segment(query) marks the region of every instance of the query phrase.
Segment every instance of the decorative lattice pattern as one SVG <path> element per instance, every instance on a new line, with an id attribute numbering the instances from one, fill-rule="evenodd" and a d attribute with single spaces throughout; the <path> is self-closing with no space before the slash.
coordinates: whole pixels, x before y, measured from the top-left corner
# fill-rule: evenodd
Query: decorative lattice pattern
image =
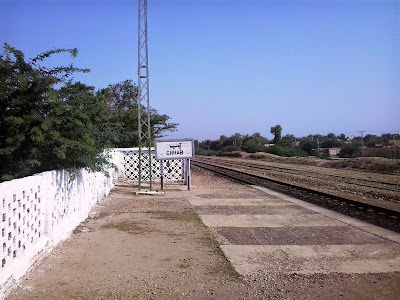
<path id="1" fill-rule="evenodd" d="M 64 171 L 52 171 L 6 182 L 0 184 L 0 258 L 2 267 L 0 269 L 0 279 L 4 278 L 2 274 L 11 274 L 18 271 L 21 265 L 17 262 L 35 257 L 47 244 L 58 243 L 64 236 L 66 237 L 73 228 L 86 218 L 91 207 L 99 200 L 110 191 L 116 178 L 115 174 L 110 170 L 111 177 L 107 177 L 100 173 L 91 173 L 82 169 L 76 177 Z"/>
<path id="2" fill-rule="evenodd" d="M 77 199 L 78 199 L 77 195 L 78 191 L 77 184 L 77 180 L 72 180 L 72 179 L 69 173 L 60 171 L 62 172 L 54 172 L 52 180 L 52 186 L 55 190 L 54 201 L 51 207 L 51 216 L 50 221 L 51 221 L 49 230 L 51 231 L 57 224 L 61 222 L 68 216 L 79 210 Z"/>
<path id="3" fill-rule="evenodd" d="M 128 149 L 116 149 L 114 153 L 114 158 L 119 169 L 119 174 L 125 179 L 138 181 L 139 152 L 137 148 L 130 148 Z M 183 180 L 184 176 L 184 160 L 167 160 L 163 162 L 163 167 L 164 181 L 179 181 Z M 153 149 L 152 152 L 152 180 L 158 181 L 161 177 L 161 166 L 160 161 L 155 160 L 155 154 Z M 149 180 L 149 165 L 148 152 L 143 150 L 142 155 L 143 158 L 142 163 L 142 179 L 146 181 Z"/>
<path id="4" fill-rule="evenodd" d="M 23 255 L 24 251 L 31 244 L 35 243 L 44 233 L 44 211 L 43 204 L 41 200 L 41 186 L 33 184 L 30 186 L 24 186 L 23 189 L 16 190 L 15 193 L 9 193 L 3 196 L 1 200 L 2 209 L 1 220 L 1 242 L 2 247 L 1 256 L 1 262 L 3 268 L 11 261 Z"/>

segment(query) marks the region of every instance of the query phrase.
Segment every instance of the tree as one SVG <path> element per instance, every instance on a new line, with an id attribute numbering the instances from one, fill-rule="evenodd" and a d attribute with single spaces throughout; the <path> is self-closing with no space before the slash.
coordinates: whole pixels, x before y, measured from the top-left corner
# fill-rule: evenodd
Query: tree
<path id="1" fill-rule="evenodd" d="M 265 146 L 257 142 L 257 139 L 253 138 L 252 138 L 245 140 L 241 148 L 244 151 L 250 153 L 261 152 L 265 152 L 266 149 Z"/>
<path id="2" fill-rule="evenodd" d="M 49 135 L 58 138 L 59 132 L 53 131 L 49 127 L 48 118 L 59 115 L 59 102 L 54 88 L 56 84 L 62 84 L 75 72 L 86 72 L 90 70 L 77 68 L 72 65 L 51 68 L 43 66 L 40 63 L 54 54 L 67 53 L 73 57 L 77 56 L 77 49 L 55 49 L 41 53 L 34 58 L 26 61 L 23 52 L 12 47 L 5 43 L 3 47 L 4 51 L 0 58 L 0 180 L 6 180 L 31 174 L 45 169 L 43 153 L 45 145 L 48 141 L 45 137 L 44 131 L 49 130 Z"/>
<path id="3" fill-rule="evenodd" d="M 390 145 L 390 141 L 394 139 L 396 140 L 400 140 L 400 134 L 396 133 L 396 134 L 389 133 L 385 133 L 381 135 L 381 140 L 384 144 L 385 145 Z"/>
<path id="4" fill-rule="evenodd" d="M 240 148 L 242 144 L 243 138 L 241 134 L 237 133 L 236 133 L 231 136 L 232 144 L 232 145 L 236 146 Z"/>
<path id="5" fill-rule="evenodd" d="M 325 137 L 321 137 L 321 147 L 324 148 L 340 147 L 341 144 L 335 134 L 331 133 Z"/>
<path id="6" fill-rule="evenodd" d="M 47 115 L 43 126 L 41 132 L 43 139 L 36 144 L 36 149 L 40 149 L 42 161 L 41 165 L 43 170 L 59 169 L 84 168 L 98 171 L 102 170 L 106 160 L 102 153 L 105 147 L 110 146 L 115 135 L 112 131 L 105 132 L 102 125 L 108 121 L 107 113 L 107 103 L 100 98 L 97 97 L 93 87 L 87 86 L 79 82 L 75 83 L 69 81 L 65 85 L 55 92 L 57 99 L 54 103 L 54 108 L 49 115 Z"/>
<path id="7" fill-rule="evenodd" d="M 293 143 L 295 142 L 295 136 L 290 134 L 285 135 L 281 140 L 280 140 L 278 144 L 285 147 L 293 147 Z"/>
<path id="8" fill-rule="evenodd" d="M 375 147 L 376 144 L 381 144 L 382 142 L 382 138 L 375 135 L 369 134 L 367 134 L 364 138 L 364 144 L 368 147 Z"/>
<path id="9" fill-rule="evenodd" d="M 103 89 L 100 93 L 108 99 L 108 106 L 110 110 L 110 119 L 109 126 L 115 128 L 117 135 L 117 139 L 114 143 L 114 146 L 119 147 L 134 147 L 138 146 L 138 116 L 136 99 L 137 97 L 137 86 L 130 80 L 126 80 L 116 84 L 110 84 L 107 89 Z M 156 138 L 162 137 L 165 132 L 169 131 L 174 132 L 179 124 L 169 122 L 170 118 L 169 116 L 159 114 L 154 108 L 150 108 L 151 136 L 153 141 Z"/>
<path id="10" fill-rule="evenodd" d="M 281 140 L 282 127 L 280 125 L 276 125 L 276 126 L 271 127 L 270 131 L 274 136 L 273 142 L 276 144 Z"/>
<path id="11" fill-rule="evenodd" d="M 349 158 L 356 157 L 360 155 L 360 150 L 361 148 L 359 144 L 343 144 L 339 153 L 339 156 L 343 158 Z"/>
<path id="12" fill-rule="evenodd" d="M 300 142 L 299 148 L 306 152 L 308 155 L 312 155 L 315 148 L 316 150 L 317 146 L 318 148 L 317 141 L 310 138 L 303 138 Z"/>
<path id="13" fill-rule="evenodd" d="M 110 147 L 132 147 L 137 145 L 138 136 L 137 107 L 136 99 L 138 87 L 128 80 L 98 91 L 93 87 L 71 80 L 74 72 L 86 72 L 90 70 L 77 68 L 72 65 L 51 68 L 40 65 L 42 61 L 55 54 L 66 53 L 73 57 L 77 56 L 77 49 L 56 49 L 44 52 L 27 61 L 21 51 L 4 44 L 4 51 L 0 58 L 0 181 L 21 177 L 48 170 L 85 168 L 97 171 L 106 170 L 109 165 L 103 149 Z M 156 109 L 151 109 L 151 134 L 153 139 L 161 136 L 166 131 L 175 131 L 177 124 L 168 122 L 170 117 L 156 113 Z"/>

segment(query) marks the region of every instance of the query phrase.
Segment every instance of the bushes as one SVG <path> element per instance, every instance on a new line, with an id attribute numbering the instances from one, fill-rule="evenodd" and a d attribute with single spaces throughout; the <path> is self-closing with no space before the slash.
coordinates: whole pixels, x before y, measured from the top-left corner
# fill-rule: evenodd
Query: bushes
<path id="1" fill-rule="evenodd" d="M 339 153 L 339 156 L 343 158 L 352 158 L 357 157 L 361 154 L 361 150 L 360 145 L 356 144 L 343 144 Z"/>
<path id="2" fill-rule="evenodd" d="M 273 154 L 286 157 L 294 157 L 292 156 L 301 157 L 306 157 L 307 155 L 308 154 L 304 151 L 297 148 L 281 146 L 279 145 L 276 145 L 269 147 L 265 152 L 272 154 Z"/>
<path id="3" fill-rule="evenodd" d="M 265 146 L 258 143 L 257 142 L 255 139 L 250 139 L 244 143 L 241 148 L 242 148 L 242 150 L 249 153 L 264 152 L 266 151 L 266 147 Z"/>
<path id="4" fill-rule="evenodd" d="M 211 156 L 215 156 L 219 154 L 219 152 L 212 150 L 207 150 L 199 149 L 195 151 L 196 153 L 196 155 Z"/>

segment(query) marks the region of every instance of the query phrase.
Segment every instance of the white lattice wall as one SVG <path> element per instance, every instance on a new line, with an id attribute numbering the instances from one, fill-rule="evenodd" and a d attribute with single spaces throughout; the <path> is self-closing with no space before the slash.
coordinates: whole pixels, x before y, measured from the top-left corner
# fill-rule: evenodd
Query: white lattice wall
<path id="1" fill-rule="evenodd" d="M 66 171 L 52 171 L 6 182 L 0 184 L 0 226 L 1 230 L 0 243 L 0 258 L 1 262 L 0 277 L 0 299 L 18 279 L 22 277 L 37 259 L 44 255 L 60 242 L 69 236 L 77 225 L 86 218 L 93 205 L 112 189 L 116 176 L 107 177 L 101 173 L 90 173 L 85 170 L 81 170 L 77 177 L 73 179 Z"/>
<path id="2" fill-rule="evenodd" d="M 112 154 L 114 163 L 118 166 L 118 177 L 130 180 L 138 180 L 139 148 L 118 148 L 113 150 Z M 178 159 L 180 160 L 168 160 L 163 162 L 163 167 L 164 181 L 168 182 L 168 181 L 172 182 L 181 181 L 184 179 L 184 160 Z M 152 147 L 152 180 L 159 181 L 161 174 L 161 163 L 155 159 L 154 149 Z M 142 175 L 144 180 L 149 180 L 148 149 L 142 152 L 143 157 L 142 170 Z"/>

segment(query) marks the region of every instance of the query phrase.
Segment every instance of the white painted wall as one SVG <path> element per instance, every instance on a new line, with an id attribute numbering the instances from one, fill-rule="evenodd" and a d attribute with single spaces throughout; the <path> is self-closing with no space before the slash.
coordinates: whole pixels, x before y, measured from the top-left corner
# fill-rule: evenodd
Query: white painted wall
<path id="1" fill-rule="evenodd" d="M 6 182 L 0 184 L 0 287 L 0 299 L 4 298 L 6 294 L 18 281 L 38 260 L 46 255 L 60 242 L 69 237 L 76 226 L 87 218 L 89 212 L 95 203 L 108 194 L 113 187 L 118 174 L 114 170 L 110 170 L 111 177 L 107 178 L 103 173 L 93 173 L 82 169 L 74 180 L 66 171 L 50 171 L 27 177 Z"/>
<path id="2" fill-rule="evenodd" d="M 110 151 L 113 163 L 118 167 L 118 177 L 127 180 L 138 181 L 139 148 L 115 148 Z M 184 159 L 174 159 L 172 160 L 164 160 L 163 165 L 163 169 L 164 183 L 169 182 L 184 182 Z M 161 166 L 160 161 L 156 160 L 154 148 L 151 148 L 152 156 L 151 160 L 152 162 L 152 179 L 156 182 L 160 180 L 161 174 Z M 142 178 L 147 180 L 149 176 L 149 167 L 144 163 L 142 167 Z M 145 147 L 142 153 L 144 161 L 148 163 L 148 151 Z"/>

